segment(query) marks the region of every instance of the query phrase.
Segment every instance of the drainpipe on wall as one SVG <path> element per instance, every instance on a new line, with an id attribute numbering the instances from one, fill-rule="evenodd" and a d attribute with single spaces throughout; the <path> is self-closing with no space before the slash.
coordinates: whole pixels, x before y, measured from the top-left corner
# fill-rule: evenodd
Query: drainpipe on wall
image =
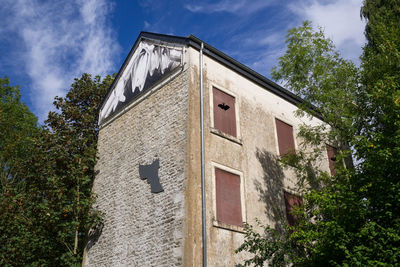
<path id="1" fill-rule="evenodd" d="M 203 51 L 204 45 L 202 41 L 200 51 L 200 62 L 199 66 L 200 70 L 200 110 L 201 130 L 200 128 L 201 136 L 201 173 L 202 207 L 202 237 L 203 259 L 203 267 L 207 267 L 207 259 L 206 226 L 206 210 L 205 187 L 205 174 L 204 143 L 204 109 L 203 104 L 204 106 L 203 100 L 204 96 L 203 81 Z"/>

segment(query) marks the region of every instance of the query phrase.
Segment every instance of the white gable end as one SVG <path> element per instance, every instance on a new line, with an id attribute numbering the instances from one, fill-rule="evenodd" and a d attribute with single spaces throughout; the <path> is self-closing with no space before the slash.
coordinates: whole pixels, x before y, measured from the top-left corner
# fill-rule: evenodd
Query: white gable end
<path id="1" fill-rule="evenodd" d="M 172 71 L 182 64 L 182 48 L 171 47 L 142 40 L 138 45 L 125 68 L 109 94 L 100 111 L 99 120 L 99 124 L 112 115 L 117 113 L 119 111 L 144 91 L 148 90 L 159 81 L 163 79 L 172 73 Z"/>

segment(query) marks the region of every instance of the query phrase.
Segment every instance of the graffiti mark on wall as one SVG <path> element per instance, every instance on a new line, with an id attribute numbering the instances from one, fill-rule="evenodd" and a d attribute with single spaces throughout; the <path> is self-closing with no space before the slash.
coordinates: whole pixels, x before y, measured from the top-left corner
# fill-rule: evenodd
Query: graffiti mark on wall
<path id="1" fill-rule="evenodd" d="M 99 124 L 100 124 L 108 117 L 118 111 L 142 92 L 149 88 L 159 80 L 167 76 L 177 67 L 181 64 L 182 50 L 149 43 L 142 41 L 139 44 L 126 68 L 100 111 Z"/>
<path id="2" fill-rule="evenodd" d="M 152 164 L 148 165 L 139 165 L 139 174 L 141 179 L 143 180 L 147 180 L 147 181 L 151 186 L 151 192 L 154 193 L 159 193 L 165 191 L 160 183 L 158 174 L 158 170 L 160 166 L 159 161 L 159 159 L 155 159 L 157 160 L 153 160 Z"/>

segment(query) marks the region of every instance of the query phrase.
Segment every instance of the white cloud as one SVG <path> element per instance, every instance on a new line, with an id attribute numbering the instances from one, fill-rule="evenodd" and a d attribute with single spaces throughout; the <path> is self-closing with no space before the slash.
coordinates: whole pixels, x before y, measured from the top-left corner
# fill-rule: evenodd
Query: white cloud
<path id="1" fill-rule="evenodd" d="M 303 19 L 311 20 L 315 26 L 321 26 L 324 30 L 326 36 L 332 39 L 343 55 L 345 57 L 357 62 L 362 50 L 361 49 L 365 42 L 364 31 L 365 24 L 360 17 L 360 9 L 362 4 L 362 0 L 344 0 L 322 1 L 312 0 L 314 1 L 306 1 L 300 4 L 298 3 L 289 5 L 290 9 L 300 16 Z"/>
<path id="2" fill-rule="evenodd" d="M 200 3 L 192 4 L 187 4 L 183 6 L 190 11 L 196 13 L 211 13 L 222 12 L 233 13 L 239 15 L 247 15 L 257 11 L 273 4 L 276 1 L 256 0 L 251 1 L 241 0 L 223 0 L 219 1 L 215 1 L 211 3 L 206 3 L 198 4 Z"/>
<path id="3" fill-rule="evenodd" d="M 83 45 L 82 43 L 83 51 L 80 60 L 77 62 L 81 72 L 86 72 L 96 74 L 110 74 L 109 71 L 112 70 L 113 64 L 112 58 L 117 49 L 113 43 L 117 43 L 112 38 L 112 32 L 111 28 L 107 27 L 106 20 L 110 7 L 106 2 L 93 0 L 79 0 L 81 8 L 80 11 L 84 22 L 83 26 L 87 29 L 86 36 L 82 36 Z"/>
<path id="4" fill-rule="evenodd" d="M 283 32 L 273 32 L 259 39 L 258 42 L 259 45 L 271 45 L 269 46 L 275 45 L 281 43 L 284 38 L 284 34 L 281 33 Z"/>
<path id="5" fill-rule="evenodd" d="M 286 47 L 285 45 L 286 25 L 281 20 L 280 24 L 276 23 L 272 25 L 268 23 L 260 21 L 257 26 L 241 32 L 230 39 L 228 43 L 234 44 L 231 49 L 227 53 L 238 60 L 266 77 L 270 77 L 270 69 L 277 64 L 279 56 L 283 55 Z"/>
<path id="6" fill-rule="evenodd" d="M 285 51 L 285 49 L 281 47 L 282 48 L 275 47 L 259 53 L 259 54 L 255 61 L 251 63 L 250 67 L 256 71 L 266 76 L 266 77 L 270 77 L 270 72 L 273 66 L 276 66 L 278 63 L 278 59 L 279 55 L 283 55 Z"/>
<path id="7" fill-rule="evenodd" d="M 144 29 L 148 29 L 152 26 L 151 25 L 149 22 L 145 21 L 144 22 Z"/>
<path id="8" fill-rule="evenodd" d="M 73 80 L 73 78 L 78 77 L 85 72 L 95 75 L 111 74 L 113 70 L 114 58 L 119 49 L 116 39 L 106 19 L 113 6 L 103 0 L 98 1 L 92 0 L 71 2 L 67 1 L 47 1 L 49 2 L 20 0 L 18 1 L 9 1 L 7 5 L 9 9 L 8 18 L 4 18 L 8 22 L 7 31 L 20 37 L 25 48 L 20 54 L 25 70 L 32 82 L 31 93 L 31 98 L 33 105 L 33 110 L 38 116 L 40 121 L 44 120 L 51 109 L 54 96 L 64 96 Z"/>

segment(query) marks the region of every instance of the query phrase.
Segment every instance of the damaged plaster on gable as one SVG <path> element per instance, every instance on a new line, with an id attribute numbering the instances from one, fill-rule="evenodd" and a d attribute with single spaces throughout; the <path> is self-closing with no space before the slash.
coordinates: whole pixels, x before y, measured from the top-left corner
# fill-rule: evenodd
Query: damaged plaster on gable
<path id="1" fill-rule="evenodd" d="M 153 85 L 159 80 L 169 75 L 176 68 L 181 65 L 182 57 L 182 49 L 173 48 L 152 43 L 144 41 L 141 41 L 135 51 L 127 66 L 106 100 L 100 111 L 99 120 L 100 125 L 105 119 L 119 111 L 139 94 Z"/>

